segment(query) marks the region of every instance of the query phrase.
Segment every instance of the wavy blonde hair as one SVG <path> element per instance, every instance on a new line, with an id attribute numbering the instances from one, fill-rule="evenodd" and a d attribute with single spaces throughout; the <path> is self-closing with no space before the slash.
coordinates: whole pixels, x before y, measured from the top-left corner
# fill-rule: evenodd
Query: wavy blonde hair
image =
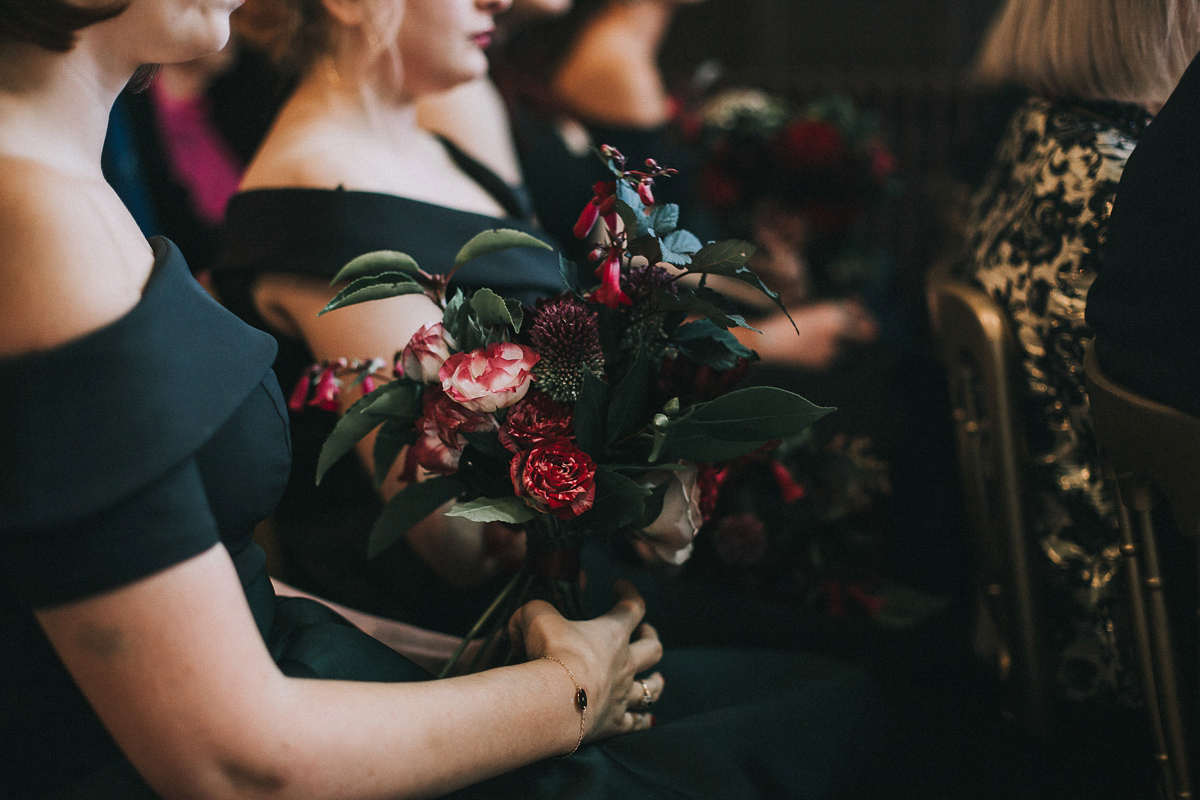
<path id="1" fill-rule="evenodd" d="M 989 27 L 975 65 L 975 77 L 985 85 L 1015 84 L 1048 97 L 1117 101 L 1155 107 L 1164 103 L 1200 46 L 1200 0 L 1007 0 Z"/>
<path id="2" fill-rule="evenodd" d="M 303 73 L 332 49 L 336 22 L 321 0 L 247 0 L 231 17 L 232 26 L 244 39 L 264 52 L 283 68 L 296 73 Z M 404 6 L 403 0 L 364 0 L 367 4 L 372 26 L 368 31 L 368 46 L 362 54 L 365 63 L 387 55 L 395 56 L 395 44 Z M 376 28 L 385 32 L 376 36 Z"/>

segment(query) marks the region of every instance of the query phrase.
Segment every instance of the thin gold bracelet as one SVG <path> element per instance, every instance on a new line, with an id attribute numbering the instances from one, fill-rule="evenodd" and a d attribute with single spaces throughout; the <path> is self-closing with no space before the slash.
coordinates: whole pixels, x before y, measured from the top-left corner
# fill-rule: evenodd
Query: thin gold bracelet
<path id="1" fill-rule="evenodd" d="M 585 726 L 587 702 L 587 695 L 585 689 L 581 687 L 569 667 L 559 659 L 553 656 L 543 655 L 540 659 L 550 660 L 559 664 L 566 671 L 576 690 L 574 697 L 574 703 L 580 714 L 580 727 L 578 740 L 572 750 L 560 758 L 568 758 L 576 752 L 582 743 L 585 732 Z"/>

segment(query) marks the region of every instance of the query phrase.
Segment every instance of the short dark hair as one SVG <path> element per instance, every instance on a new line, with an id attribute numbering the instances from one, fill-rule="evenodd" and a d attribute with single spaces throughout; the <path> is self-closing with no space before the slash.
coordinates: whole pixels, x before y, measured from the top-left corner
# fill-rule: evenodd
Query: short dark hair
<path id="1" fill-rule="evenodd" d="M 83 8 L 67 0 L 0 0 L 0 40 L 6 39 L 33 43 L 52 51 L 61 52 L 69 51 L 75 45 L 76 31 L 120 14 L 129 3 L 121 0 L 94 7 Z"/>

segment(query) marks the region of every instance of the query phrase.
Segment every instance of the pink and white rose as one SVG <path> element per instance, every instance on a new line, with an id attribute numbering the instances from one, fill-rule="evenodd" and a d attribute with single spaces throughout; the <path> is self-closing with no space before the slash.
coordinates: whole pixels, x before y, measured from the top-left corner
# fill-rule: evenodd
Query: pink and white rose
<path id="1" fill-rule="evenodd" d="M 531 369 L 541 357 L 531 348 L 511 342 L 499 342 L 465 353 L 454 354 L 445 360 L 438 373 L 442 388 L 451 399 L 473 411 L 488 413 L 513 405 L 521 400 L 529 389 L 532 380 Z"/>
<path id="2" fill-rule="evenodd" d="M 440 368 L 457 346 L 454 340 L 443 327 L 441 322 L 421 326 L 413 335 L 401 352 L 397 365 L 397 372 L 415 381 L 423 383 L 437 383 Z"/>

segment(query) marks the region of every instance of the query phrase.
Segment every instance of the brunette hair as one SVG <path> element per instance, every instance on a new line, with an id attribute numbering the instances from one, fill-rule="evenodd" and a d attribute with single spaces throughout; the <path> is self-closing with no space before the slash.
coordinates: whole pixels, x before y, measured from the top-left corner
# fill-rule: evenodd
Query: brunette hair
<path id="1" fill-rule="evenodd" d="M 1156 105 L 1165 101 L 1200 46 L 1200 0 L 1007 0 L 988 30 L 975 67 L 977 79 L 988 85 L 1014 84 L 1045 96 Z"/>
<path id="2" fill-rule="evenodd" d="M 116 16 L 126 9 L 128 2 L 113 2 L 97 7 L 82 8 L 67 0 L 0 0 L 0 40 L 5 39 L 33 43 L 54 52 L 67 52 L 75 45 L 77 31 L 90 25 Z"/>

